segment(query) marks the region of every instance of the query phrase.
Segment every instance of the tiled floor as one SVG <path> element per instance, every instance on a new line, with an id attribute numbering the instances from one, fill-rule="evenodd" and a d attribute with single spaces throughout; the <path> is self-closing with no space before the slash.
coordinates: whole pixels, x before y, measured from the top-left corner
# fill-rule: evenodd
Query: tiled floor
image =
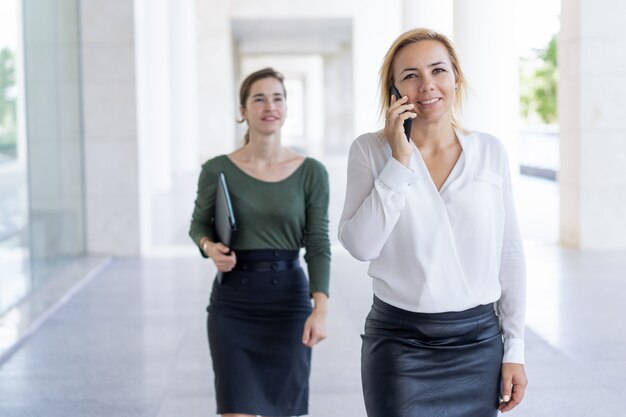
<path id="1" fill-rule="evenodd" d="M 128 417 L 178 417 L 213 416 L 215 409 L 211 366 L 205 334 L 205 308 L 214 271 L 210 263 L 181 251 L 177 255 L 114 260 L 51 316 L 0 368 L 0 416 L 81 417 L 85 416 Z M 527 242 L 529 283 L 527 346 L 527 370 L 530 382 L 525 402 L 508 415 L 528 417 L 626 416 L 626 332 L 624 296 L 626 292 L 626 252 L 583 252 L 560 248 L 556 244 L 556 184 L 524 178 L 517 187 L 520 220 Z M 330 310 L 328 320 L 329 338 L 314 349 L 310 409 L 310 416 L 365 416 L 361 394 L 359 368 L 360 334 L 371 300 L 371 285 L 366 273 L 366 265 L 353 259 L 335 244 L 333 255 Z M 332 175 L 334 187 L 331 191 L 331 232 L 336 231 L 336 220 L 343 201 L 341 175 Z M 181 224 L 171 230 L 186 228 L 187 217 L 183 215 Z M 325 160 L 330 171 L 344 169 Z"/>

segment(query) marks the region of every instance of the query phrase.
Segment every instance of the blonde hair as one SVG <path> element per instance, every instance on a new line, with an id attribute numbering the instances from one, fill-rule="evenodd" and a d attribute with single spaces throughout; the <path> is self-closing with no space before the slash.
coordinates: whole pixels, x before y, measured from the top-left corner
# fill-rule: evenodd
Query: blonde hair
<path id="1" fill-rule="evenodd" d="M 245 78 L 241 85 L 239 97 L 240 99 L 240 106 L 245 109 L 247 100 L 250 94 L 252 85 L 257 81 L 267 78 L 274 78 L 278 80 L 282 87 L 285 100 L 286 100 L 287 96 L 286 90 L 284 84 L 284 76 L 279 72 L 270 67 L 267 67 L 252 73 Z M 248 128 L 244 136 L 244 140 L 246 144 L 250 141 L 250 132 Z M 242 119 L 237 122 L 242 123 L 246 120 Z"/>
<path id="2" fill-rule="evenodd" d="M 401 49 L 406 46 L 424 40 L 433 40 L 439 42 L 447 49 L 450 59 L 457 84 L 458 87 L 455 92 L 455 102 L 451 112 L 451 122 L 454 127 L 462 129 L 455 115 L 461 112 L 462 106 L 467 88 L 467 82 L 460 65 L 457 52 L 453 44 L 449 38 L 444 35 L 427 28 L 417 28 L 408 31 L 402 34 L 394 41 L 384 57 L 379 73 L 380 103 L 380 116 L 384 115 L 389 107 L 390 96 L 389 91 L 390 87 L 394 84 L 392 69 L 393 62 L 396 56 Z"/>

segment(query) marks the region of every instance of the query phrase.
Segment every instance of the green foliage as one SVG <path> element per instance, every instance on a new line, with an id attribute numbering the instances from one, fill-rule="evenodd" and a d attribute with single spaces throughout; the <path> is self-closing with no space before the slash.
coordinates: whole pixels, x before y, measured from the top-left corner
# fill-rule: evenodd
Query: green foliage
<path id="1" fill-rule="evenodd" d="M 536 60 L 522 59 L 520 67 L 520 102 L 522 115 L 528 120 L 538 119 L 544 123 L 557 123 L 557 95 L 558 75 L 556 34 L 551 39 L 545 49 L 536 51 Z M 536 63 L 538 60 L 539 64 L 532 68 L 531 64 Z"/>
<path id="2" fill-rule="evenodd" d="M 3 48 L 0 52 L 0 153 L 16 156 L 17 140 L 16 107 L 15 92 L 15 60 L 14 53 L 7 48 Z"/>

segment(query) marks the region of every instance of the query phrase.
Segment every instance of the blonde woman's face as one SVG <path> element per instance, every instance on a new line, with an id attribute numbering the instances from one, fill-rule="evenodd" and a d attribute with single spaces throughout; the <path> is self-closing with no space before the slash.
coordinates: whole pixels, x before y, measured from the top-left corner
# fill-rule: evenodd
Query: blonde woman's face
<path id="1" fill-rule="evenodd" d="M 250 93 L 247 99 L 245 107 L 241 109 L 242 116 L 248 123 L 249 131 L 266 135 L 278 132 L 283 125 L 287 114 L 287 109 L 283 87 L 280 81 L 272 77 L 268 77 L 257 81 L 253 83 L 250 89 Z"/>
<path id="2" fill-rule="evenodd" d="M 432 40 L 423 40 L 403 47 L 396 55 L 392 64 L 392 72 L 395 85 L 403 96 L 408 96 L 409 102 L 415 104 L 415 110 L 417 117 L 412 123 L 418 123 L 422 121 L 431 122 L 436 122 L 445 118 L 450 119 L 451 111 L 455 101 L 455 90 L 457 83 L 447 49 L 442 43 Z"/>

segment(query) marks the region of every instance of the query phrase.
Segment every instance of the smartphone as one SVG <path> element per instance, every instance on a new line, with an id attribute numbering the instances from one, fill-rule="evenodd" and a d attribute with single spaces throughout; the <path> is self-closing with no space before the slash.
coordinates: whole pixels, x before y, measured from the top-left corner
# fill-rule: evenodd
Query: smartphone
<path id="1" fill-rule="evenodd" d="M 411 117 L 403 122 L 404 130 L 407 140 L 410 141 L 411 139 L 410 133 L 411 131 L 412 121 Z M 402 97 L 395 85 L 392 85 L 389 90 L 389 104 L 391 104 L 391 97 L 392 95 L 396 97 L 396 101 Z"/>

